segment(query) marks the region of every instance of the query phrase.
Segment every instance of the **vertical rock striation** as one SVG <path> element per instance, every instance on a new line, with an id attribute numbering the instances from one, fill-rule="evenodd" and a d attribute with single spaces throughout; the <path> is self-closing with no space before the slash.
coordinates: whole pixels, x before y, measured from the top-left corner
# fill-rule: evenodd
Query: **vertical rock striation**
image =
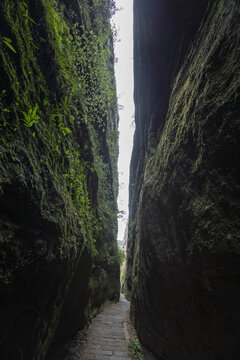
<path id="1" fill-rule="evenodd" d="M 240 6 L 238 1 L 173 1 L 139 0 L 134 2 L 134 33 L 136 129 L 131 165 L 130 186 L 130 216 L 129 223 L 127 285 L 131 300 L 131 311 L 140 339 L 159 359 L 168 360 L 186 359 L 193 360 L 237 360 L 240 356 L 240 307 L 240 228 L 239 224 L 240 206 L 239 162 L 240 148 L 240 105 L 240 83 L 239 79 L 240 63 Z"/>
<path id="2" fill-rule="evenodd" d="M 0 360 L 42 360 L 53 354 L 54 346 L 72 336 L 79 329 L 84 327 L 107 299 L 114 300 L 119 298 L 119 268 L 116 237 L 117 229 L 117 211 L 116 200 L 117 194 L 118 116 L 113 65 L 114 63 L 112 37 L 109 19 L 113 3 L 107 0 L 101 1 L 74 0 L 70 1 L 38 0 L 24 1 L 2 0 L 0 6 L 0 197 Z"/>

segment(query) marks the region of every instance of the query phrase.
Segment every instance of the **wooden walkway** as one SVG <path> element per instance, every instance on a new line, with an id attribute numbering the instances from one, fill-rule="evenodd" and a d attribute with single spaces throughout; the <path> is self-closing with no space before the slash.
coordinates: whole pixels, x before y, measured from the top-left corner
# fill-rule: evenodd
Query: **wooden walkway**
<path id="1" fill-rule="evenodd" d="M 103 312 L 98 315 L 93 321 L 90 332 L 89 338 L 87 344 L 86 349 L 83 356 L 83 360 L 131 360 L 128 352 L 127 335 L 125 328 L 123 319 L 125 313 L 129 308 L 129 303 L 122 294 L 118 303 L 108 305 Z"/>

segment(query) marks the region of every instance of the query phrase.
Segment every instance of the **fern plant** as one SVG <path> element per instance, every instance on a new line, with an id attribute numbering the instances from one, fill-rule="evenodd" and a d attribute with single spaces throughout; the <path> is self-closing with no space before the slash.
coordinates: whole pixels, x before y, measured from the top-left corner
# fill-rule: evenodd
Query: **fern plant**
<path id="1" fill-rule="evenodd" d="M 25 126 L 28 127 L 32 127 L 36 122 L 37 124 L 40 118 L 40 117 L 37 113 L 38 111 L 40 115 L 39 108 L 38 104 L 37 103 L 33 109 L 29 109 L 28 113 L 27 113 L 23 111 L 22 112 L 24 116 L 23 121 Z"/>

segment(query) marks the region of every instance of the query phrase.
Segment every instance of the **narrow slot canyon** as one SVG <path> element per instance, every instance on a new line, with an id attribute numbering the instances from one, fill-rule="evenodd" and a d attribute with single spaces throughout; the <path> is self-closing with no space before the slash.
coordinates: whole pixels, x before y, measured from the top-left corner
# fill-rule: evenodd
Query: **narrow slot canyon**
<path id="1" fill-rule="evenodd" d="M 238 0 L 131 0 L 1 0 L 0 5 L 0 360 L 240 360 L 240 56 L 240 4 Z"/>

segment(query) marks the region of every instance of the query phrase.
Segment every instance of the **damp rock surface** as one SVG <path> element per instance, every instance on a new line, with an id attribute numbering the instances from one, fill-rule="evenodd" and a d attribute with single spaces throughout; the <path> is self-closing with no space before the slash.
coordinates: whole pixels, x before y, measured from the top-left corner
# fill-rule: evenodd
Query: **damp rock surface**
<path id="1" fill-rule="evenodd" d="M 131 303 L 131 312 L 140 338 L 144 345 L 153 352 L 158 359 L 167 360 L 187 359 L 192 360 L 239 360 L 240 316 L 239 304 L 240 298 L 240 236 L 239 219 L 240 211 L 239 158 L 240 150 L 239 146 L 240 124 L 239 114 L 240 94 L 239 72 L 240 46 L 239 28 L 240 8 L 238 1 L 178 1 L 151 1 L 141 0 L 134 2 L 134 36 L 136 128 L 131 166 L 130 185 L 130 212 L 128 242 L 128 265 L 126 283 Z"/>
<path id="2" fill-rule="evenodd" d="M 0 216 L 0 360 L 35 360 L 52 359 L 56 348 L 89 324 L 106 300 L 117 300 L 119 296 L 119 266 L 116 237 L 117 231 L 117 194 L 118 116 L 113 66 L 114 62 L 113 45 L 110 24 L 111 3 L 107 0 L 97 4 L 90 1 L 70 1 L 38 0 L 24 1 L 2 0 L 0 7 Z"/>

